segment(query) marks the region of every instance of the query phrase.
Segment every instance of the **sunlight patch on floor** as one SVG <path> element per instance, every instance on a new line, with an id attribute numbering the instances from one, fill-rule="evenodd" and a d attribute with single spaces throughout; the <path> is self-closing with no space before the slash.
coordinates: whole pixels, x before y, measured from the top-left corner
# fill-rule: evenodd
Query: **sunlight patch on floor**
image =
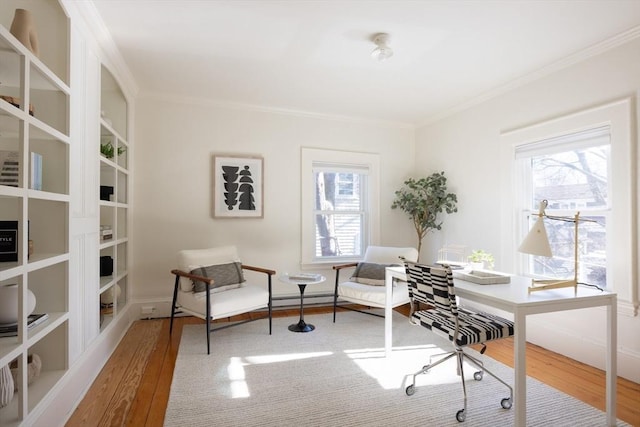
<path id="1" fill-rule="evenodd" d="M 311 352 L 307 353 L 300 353 L 280 354 L 242 357 L 231 357 L 227 369 L 228 377 L 230 382 L 231 398 L 246 398 L 250 396 L 249 388 L 246 381 L 245 366 L 287 362 L 289 361 L 307 359 L 330 356 L 334 352 Z"/>
<path id="2" fill-rule="evenodd" d="M 394 347 L 390 357 L 384 358 L 384 348 L 345 350 L 345 354 L 364 372 L 379 383 L 383 389 L 403 389 L 411 383 L 413 374 L 421 369 L 424 365 L 428 364 L 431 356 L 435 356 L 433 361 L 438 361 L 438 355 L 448 352 L 435 345 L 415 345 L 417 346 Z M 460 382 L 456 367 L 456 358 L 452 358 L 425 374 L 416 377 L 416 386 L 446 384 Z M 465 374 L 469 371 L 465 370 Z"/>

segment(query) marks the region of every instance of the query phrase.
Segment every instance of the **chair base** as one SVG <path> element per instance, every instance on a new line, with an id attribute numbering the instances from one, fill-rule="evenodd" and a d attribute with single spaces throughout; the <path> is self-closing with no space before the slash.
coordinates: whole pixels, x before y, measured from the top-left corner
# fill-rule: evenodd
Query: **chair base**
<path id="1" fill-rule="evenodd" d="M 445 356 L 432 364 L 430 357 L 429 364 L 425 366 L 419 371 L 413 374 L 412 383 L 404 390 L 409 397 L 415 393 L 415 383 L 417 375 L 425 374 L 434 367 L 454 357 L 457 357 L 457 365 L 458 375 L 460 376 L 463 389 L 464 407 L 456 413 L 456 417 L 457 421 L 461 422 L 465 421 L 467 413 L 467 394 L 463 368 L 464 361 L 466 360 L 481 369 L 474 373 L 474 379 L 478 381 L 482 380 L 484 372 L 487 373 L 509 389 L 510 396 L 501 400 L 501 407 L 505 409 L 511 409 L 513 401 L 513 388 L 489 370 L 485 368 L 483 363 L 478 359 L 464 352 L 461 348 L 457 348 L 454 352 L 446 353 L 432 356 L 432 357 Z"/>

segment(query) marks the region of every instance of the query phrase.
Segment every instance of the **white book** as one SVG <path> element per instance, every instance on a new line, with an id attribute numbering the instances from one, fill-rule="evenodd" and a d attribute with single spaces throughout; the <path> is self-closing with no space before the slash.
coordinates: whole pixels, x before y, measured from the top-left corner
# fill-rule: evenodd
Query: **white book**
<path id="1" fill-rule="evenodd" d="M 42 157 L 39 153 L 31 152 L 31 189 L 42 191 Z"/>

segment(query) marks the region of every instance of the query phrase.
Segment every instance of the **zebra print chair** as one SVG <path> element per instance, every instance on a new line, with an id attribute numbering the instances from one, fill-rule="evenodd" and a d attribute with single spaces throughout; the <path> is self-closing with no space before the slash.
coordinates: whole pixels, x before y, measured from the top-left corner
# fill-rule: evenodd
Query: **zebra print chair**
<path id="1" fill-rule="evenodd" d="M 467 409 L 467 395 L 462 362 L 466 360 L 480 368 L 472 377 L 479 382 L 486 372 L 508 388 L 511 396 L 501 399 L 501 406 L 505 409 L 510 409 L 513 401 L 513 390 L 511 386 L 484 367 L 480 360 L 464 351 L 464 348 L 474 344 L 482 344 L 481 355 L 486 350 L 485 342 L 514 335 L 514 322 L 488 313 L 471 311 L 457 306 L 452 272 L 449 266 L 440 267 L 421 265 L 416 263 L 405 261 L 405 265 L 412 310 L 410 319 L 413 324 L 420 325 L 449 340 L 454 348 L 452 352 L 446 353 L 438 360 L 425 366 L 413 375 L 413 382 L 406 389 L 406 395 L 414 395 L 416 376 L 426 373 L 432 368 L 453 357 L 457 358 L 458 373 L 461 377 L 464 399 L 464 407 L 456 413 L 456 418 L 460 423 L 466 419 Z M 426 304 L 427 308 L 415 312 L 416 303 Z"/>

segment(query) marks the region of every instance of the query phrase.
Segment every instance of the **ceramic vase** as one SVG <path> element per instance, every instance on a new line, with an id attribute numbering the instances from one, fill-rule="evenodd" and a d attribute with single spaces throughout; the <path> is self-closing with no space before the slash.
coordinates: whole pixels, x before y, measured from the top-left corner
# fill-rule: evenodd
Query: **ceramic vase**
<path id="1" fill-rule="evenodd" d="M 9 284 L 11 285 L 0 286 L 0 324 L 16 323 L 18 319 L 18 295 L 19 289 L 17 284 Z M 34 311 L 36 304 L 36 299 L 34 293 L 27 289 L 27 315 L 30 315 Z"/>
<path id="2" fill-rule="evenodd" d="M 10 29 L 11 34 L 13 35 L 36 56 L 39 56 L 38 39 L 34 21 L 30 11 L 23 9 L 16 9 L 14 17 Z"/>
<path id="3" fill-rule="evenodd" d="M 14 394 L 14 383 L 9 366 L 10 365 L 4 365 L 0 370 L 0 408 L 8 405 L 12 401 Z"/>
<path id="4" fill-rule="evenodd" d="M 31 354 L 28 356 L 27 367 L 27 384 L 31 385 L 33 381 L 37 379 L 40 375 L 42 367 L 42 362 L 38 354 Z M 17 361 L 13 361 L 9 366 L 14 384 L 14 391 L 18 391 L 18 376 L 19 372 L 18 370 Z"/>

